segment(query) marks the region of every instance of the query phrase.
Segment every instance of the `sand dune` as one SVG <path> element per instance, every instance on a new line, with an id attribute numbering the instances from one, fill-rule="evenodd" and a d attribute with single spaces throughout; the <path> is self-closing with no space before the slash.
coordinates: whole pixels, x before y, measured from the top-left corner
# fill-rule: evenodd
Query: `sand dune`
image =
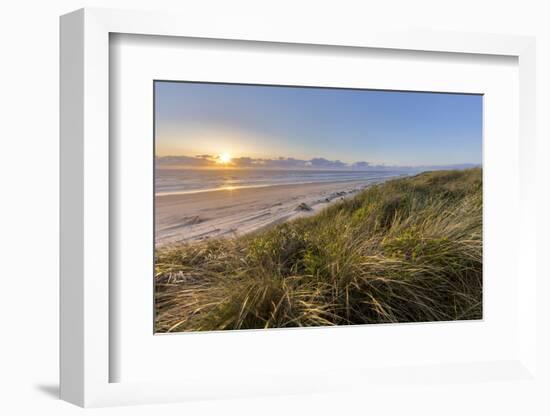
<path id="1" fill-rule="evenodd" d="M 155 204 L 156 246 L 185 241 L 196 241 L 216 237 L 225 237 L 241 235 L 278 223 L 304 216 L 312 215 L 334 202 L 353 195 L 370 185 L 373 182 L 357 181 L 353 182 L 341 182 L 283 185 L 258 188 L 248 188 L 205 192 L 190 194 L 156 196 Z"/>

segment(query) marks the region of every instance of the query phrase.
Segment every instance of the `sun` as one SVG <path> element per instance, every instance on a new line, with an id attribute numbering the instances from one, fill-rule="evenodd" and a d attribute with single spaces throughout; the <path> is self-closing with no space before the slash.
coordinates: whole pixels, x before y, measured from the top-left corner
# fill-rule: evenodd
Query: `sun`
<path id="1" fill-rule="evenodd" d="M 230 163 L 232 159 L 231 155 L 227 153 L 222 153 L 218 155 L 218 163 L 226 165 Z"/>

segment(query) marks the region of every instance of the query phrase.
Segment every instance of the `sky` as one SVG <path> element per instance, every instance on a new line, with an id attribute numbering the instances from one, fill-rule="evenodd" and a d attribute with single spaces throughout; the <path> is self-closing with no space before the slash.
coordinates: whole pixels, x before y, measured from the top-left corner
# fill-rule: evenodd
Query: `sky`
<path id="1" fill-rule="evenodd" d="M 258 161 L 273 163 L 288 160 L 290 165 L 296 160 L 307 165 L 345 166 L 362 166 L 360 162 L 371 165 L 412 166 L 438 166 L 460 164 L 482 164 L 482 95 L 316 88 L 155 81 L 155 132 L 156 156 L 179 163 L 200 166 L 213 164 L 222 155 L 233 164 L 256 166 Z"/>

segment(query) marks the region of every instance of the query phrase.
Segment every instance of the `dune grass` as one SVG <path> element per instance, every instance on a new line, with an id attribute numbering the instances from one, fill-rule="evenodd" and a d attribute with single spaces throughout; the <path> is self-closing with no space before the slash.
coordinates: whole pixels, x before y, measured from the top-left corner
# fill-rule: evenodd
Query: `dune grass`
<path id="1" fill-rule="evenodd" d="M 482 169 L 462 171 L 442 171 L 423 173 L 413 177 L 393 180 L 367 189 L 353 198 L 330 206 L 314 216 L 293 221 L 250 235 L 228 239 L 219 239 L 162 248 L 156 251 L 156 332 L 245 329 L 482 319 Z"/>

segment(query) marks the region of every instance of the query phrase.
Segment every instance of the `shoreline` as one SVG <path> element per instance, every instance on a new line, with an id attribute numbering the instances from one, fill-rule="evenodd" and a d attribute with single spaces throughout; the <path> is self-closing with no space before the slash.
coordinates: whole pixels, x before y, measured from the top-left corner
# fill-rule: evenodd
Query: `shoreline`
<path id="1" fill-rule="evenodd" d="M 243 189 L 264 188 L 283 186 L 323 184 L 331 184 L 355 182 L 363 182 L 368 181 L 374 183 L 381 183 L 378 181 L 382 181 L 390 179 L 396 179 L 402 177 L 411 176 L 406 174 L 397 175 L 388 177 L 383 176 L 381 177 L 374 177 L 366 179 L 356 179 L 352 180 L 346 179 L 338 180 L 316 181 L 295 182 L 249 185 L 240 185 L 223 187 L 199 189 L 184 191 L 168 191 L 155 193 L 155 197 L 161 197 L 175 195 L 191 195 L 201 193 L 224 191 L 230 191 Z"/>
<path id="2" fill-rule="evenodd" d="M 200 241 L 212 238 L 229 237 L 244 235 L 270 226 L 297 218 L 313 215 L 336 202 L 354 195 L 375 184 L 398 178 L 396 177 L 351 181 L 340 181 L 277 185 L 223 189 L 201 192 L 155 195 L 155 246 L 159 247 L 174 243 Z"/>

